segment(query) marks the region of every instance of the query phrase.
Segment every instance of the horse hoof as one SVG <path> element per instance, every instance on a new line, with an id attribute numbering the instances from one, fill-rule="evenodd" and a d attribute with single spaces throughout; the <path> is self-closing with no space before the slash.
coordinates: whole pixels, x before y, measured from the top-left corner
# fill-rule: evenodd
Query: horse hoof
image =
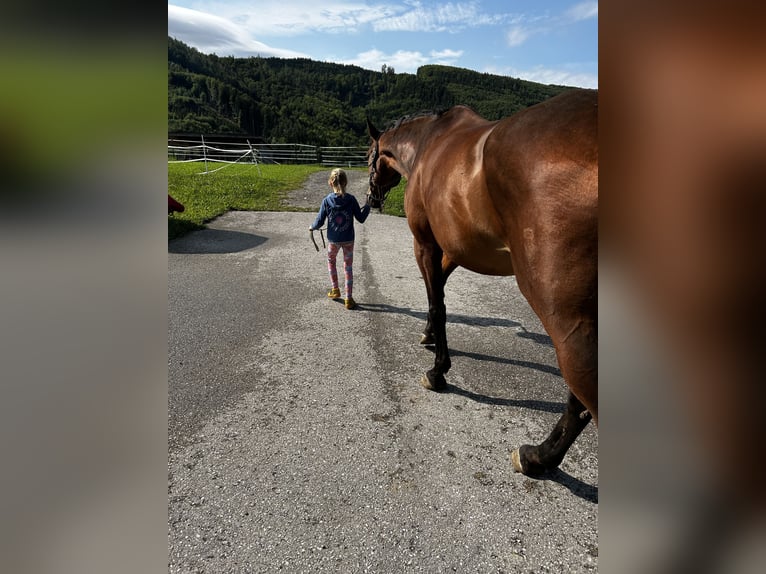
<path id="1" fill-rule="evenodd" d="M 525 474 L 520 458 L 519 449 L 515 449 L 511 454 L 511 459 L 514 471 L 523 474 Z"/>
<path id="2" fill-rule="evenodd" d="M 443 390 L 446 386 L 446 381 L 443 375 L 437 375 L 432 378 L 426 374 L 421 377 L 420 382 L 421 386 L 429 390 L 434 391 L 439 391 Z"/>
<path id="3" fill-rule="evenodd" d="M 420 345 L 429 346 L 431 345 L 435 345 L 435 340 L 433 334 L 427 333 L 423 333 L 420 340 Z"/>
<path id="4" fill-rule="evenodd" d="M 538 461 L 535 451 L 535 447 L 528 445 L 523 445 L 511 452 L 511 461 L 515 472 L 517 472 L 533 478 L 538 478 L 545 475 L 549 470 L 553 470 L 553 467 L 547 467 Z"/>

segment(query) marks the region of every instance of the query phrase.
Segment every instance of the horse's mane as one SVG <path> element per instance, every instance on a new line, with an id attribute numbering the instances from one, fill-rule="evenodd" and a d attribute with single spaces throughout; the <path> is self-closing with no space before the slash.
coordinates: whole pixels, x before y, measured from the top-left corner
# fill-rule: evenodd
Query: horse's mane
<path id="1" fill-rule="evenodd" d="M 442 116 L 450 108 L 442 108 L 434 110 L 425 110 L 421 111 L 401 117 L 390 124 L 387 130 L 391 130 L 399 128 L 401 125 L 422 117 L 433 117 L 437 118 Z"/>
<path id="2" fill-rule="evenodd" d="M 420 111 L 412 114 L 406 115 L 396 120 L 389 125 L 388 130 L 393 130 L 398 128 L 402 125 L 414 120 L 424 117 L 432 117 L 437 119 L 449 111 L 456 107 L 464 107 L 475 113 L 473 109 L 465 105 L 456 105 L 451 107 Z"/>

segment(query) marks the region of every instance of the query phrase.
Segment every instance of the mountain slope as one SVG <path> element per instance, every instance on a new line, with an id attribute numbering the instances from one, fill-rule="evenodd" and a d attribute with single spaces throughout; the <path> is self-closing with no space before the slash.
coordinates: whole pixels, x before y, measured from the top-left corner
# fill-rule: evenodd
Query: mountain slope
<path id="1" fill-rule="evenodd" d="M 204 54 L 170 37 L 168 41 L 168 129 L 170 133 L 239 134 L 270 143 L 300 143 L 327 146 L 367 145 L 366 116 L 382 128 L 399 117 L 423 110 L 444 108 L 457 104 L 467 104 L 488 119 L 498 119 L 564 91 L 566 87 L 540 84 L 508 77 L 481 73 L 454 67 L 432 65 L 420 67 L 416 74 L 401 74 L 386 66 L 376 72 L 353 66 L 302 59 L 220 57 Z"/>

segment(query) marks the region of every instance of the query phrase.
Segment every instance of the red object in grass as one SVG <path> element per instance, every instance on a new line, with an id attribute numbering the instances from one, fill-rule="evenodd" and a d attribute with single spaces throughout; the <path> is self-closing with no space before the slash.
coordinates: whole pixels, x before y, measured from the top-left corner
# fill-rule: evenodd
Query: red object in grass
<path id="1" fill-rule="evenodd" d="M 185 209 L 184 205 L 183 205 L 168 194 L 168 213 L 170 214 L 174 212 L 183 212 Z"/>

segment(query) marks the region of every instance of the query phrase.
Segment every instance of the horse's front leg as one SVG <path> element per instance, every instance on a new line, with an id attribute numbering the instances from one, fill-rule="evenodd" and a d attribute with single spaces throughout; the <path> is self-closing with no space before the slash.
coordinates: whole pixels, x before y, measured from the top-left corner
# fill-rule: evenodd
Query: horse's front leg
<path id="1" fill-rule="evenodd" d="M 428 296 L 429 307 L 428 312 L 428 327 L 432 333 L 435 346 L 435 360 L 434 367 L 421 378 L 421 385 L 430 390 L 438 391 L 444 389 L 446 382 L 444 375 L 448 372 L 451 366 L 446 337 L 446 307 L 444 301 L 444 289 L 445 279 L 442 264 L 442 250 L 434 243 L 423 244 L 415 241 L 415 256 L 424 279 Z"/>
<path id="2" fill-rule="evenodd" d="M 442 275 L 441 277 L 442 285 L 443 290 L 448 278 L 453 271 L 457 268 L 457 265 L 450 260 L 443 253 L 441 260 Z M 436 340 L 434 335 L 431 318 L 429 313 L 425 329 L 421 337 L 420 344 L 428 346 L 435 345 Z M 431 297 L 429 291 L 429 308 L 431 303 Z"/>

